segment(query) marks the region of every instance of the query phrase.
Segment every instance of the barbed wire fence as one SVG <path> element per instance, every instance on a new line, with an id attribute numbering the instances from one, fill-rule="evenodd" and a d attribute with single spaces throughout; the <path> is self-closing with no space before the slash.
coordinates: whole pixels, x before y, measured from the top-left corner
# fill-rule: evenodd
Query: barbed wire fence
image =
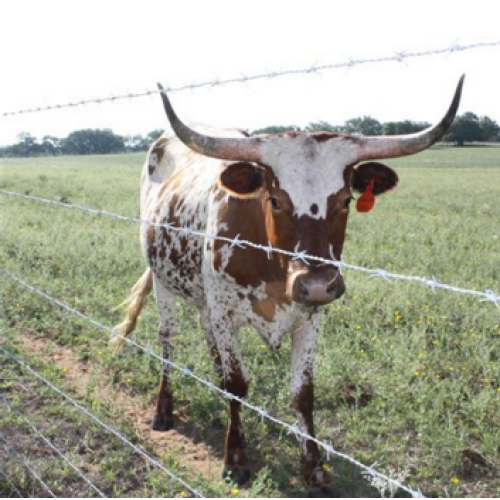
<path id="1" fill-rule="evenodd" d="M 194 82 L 179 86 L 164 86 L 164 91 L 171 93 L 197 90 L 203 88 L 210 88 L 241 83 L 245 84 L 261 80 L 269 80 L 285 76 L 321 74 L 324 70 L 349 69 L 356 67 L 384 63 L 405 63 L 414 59 L 440 55 L 450 55 L 466 51 L 482 48 L 490 48 L 500 46 L 500 40 L 494 41 L 463 44 L 455 42 L 448 46 L 429 50 L 412 52 L 404 51 L 396 52 L 385 56 L 372 58 L 353 58 L 337 63 L 315 64 L 306 67 L 284 70 L 268 71 L 251 75 L 242 75 L 235 77 L 223 79 L 216 79 L 199 82 Z M 100 104 L 151 96 L 161 93 L 157 88 L 137 92 L 133 92 L 88 99 L 81 99 L 71 102 L 4 112 L 0 116 L 5 117 L 79 107 L 94 104 Z"/>
<path id="2" fill-rule="evenodd" d="M 117 337 L 132 346 L 142 351 L 151 357 L 193 379 L 227 399 L 236 401 L 246 408 L 256 412 L 261 418 L 266 419 L 282 427 L 299 440 L 303 439 L 313 441 L 325 451 L 328 459 L 333 455 L 343 459 L 360 468 L 370 476 L 403 490 L 417 498 L 422 496 L 421 492 L 412 489 L 366 465 L 346 454 L 338 451 L 330 444 L 313 437 L 301 430 L 297 424 L 290 424 L 271 415 L 264 409 L 251 404 L 247 401 L 226 391 L 207 379 L 199 376 L 186 366 L 181 366 L 156 354 L 150 346 L 144 346 L 131 339 L 118 334 L 113 328 L 109 327 L 71 307 L 12 274 L 0 268 L 0 273 L 28 290 L 41 296 L 53 304 L 105 332 L 112 338 Z M 1 345 L 0 350 L 7 352 Z M 10 353 L 11 358 L 18 360 Z"/>
<path id="3" fill-rule="evenodd" d="M 21 492 L 7 474 L 5 473 L 0 469 L 0 478 L 2 478 L 7 484 L 9 488 L 16 493 L 16 495 L 20 498 L 24 498 L 23 494 Z"/>
<path id="4" fill-rule="evenodd" d="M 49 380 L 31 367 L 26 361 L 20 359 L 11 351 L 7 349 L 0 344 L 0 349 L 6 356 L 14 361 L 31 374 L 69 402 L 80 411 L 86 415 L 97 424 L 116 437 L 125 445 L 129 446 L 136 453 L 145 459 L 155 467 L 162 471 L 172 480 L 176 481 L 197 497 L 204 497 L 204 495 L 163 465 L 161 462 L 139 445 L 135 444 L 123 434 L 112 426 L 106 423 L 100 418 L 65 392 L 59 388 Z"/>
<path id="5" fill-rule="evenodd" d="M 294 259 L 300 259 L 306 262 L 317 261 L 343 269 L 358 271 L 373 277 L 419 283 L 429 287 L 434 291 L 439 290 L 470 295 L 499 307 L 500 295 L 491 290 L 480 291 L 444 284 L 435 279 L 394 273 L 383 269 L 372 269 L 332 259 L 326 259 L 300 252 L 292 252 L 266 245 L 262 245 L 236 237 L 232 239 L 169 224 L 159 224 L 143 219 L 118 214 L 104 210 L 56 201 L 1 189 L 0 195 L 83 212 L 90 215 L 107 217 L 117 220 L 164 227 L 170 231 L 177 231 L 188 236 L 223 241 L 232 247 L 260 249 L 268 254 L 279 253 Z M 271 415 L 265 410 L 233 395 L 222 389 L 211 381 L 200 376 L 187 367 L 181 366 L 154 353 L 150 346 L 143 346 L 128 338 L 123 337 L 110 327 L 84 314 L 4 269 L 0 269 L 1 275 L 62 309 L 112 336 L 118 336 L 130 345 L 144 352 L 149 356 L 181 372 L 184 376 L 189 377 L 226 399 L 238 401 L 247 408 L 284 429 L 299 440 L 312 440 L 324 450 L 328 460 L 332 456 L 340 457 L 361 469 L 368 478 L 374 478 L 383 485 L 390 485 L 392 491 L 399 488 L 414 497 L 423 497 L 422 491 L 414 489 L 337 450 L 330 444 L 313 437 L 302 431 L 297 424 L 288 423 Z M 474 49 L 500 46 L 500 40 L 463 45 L 455 43 L 447 47 L 418 52 L 400 52 L 377 58 L 355 59 L 333 64 L 319 64 L 304 68 L 261 73 L 254 75 L 192 83 L 177 87 L 165 87 L 168 92 L 176 92 L 234 84 L 301 74 L 318 74 L 323 71 L 372 64 L 395 62 L 402 63 L 415 58 L 456 53 Z M 34 377 L 72 405 L 147 461 L 166 474 L 170 480 L 176 482 L 196 497 L 204 497 L 202 493 L 165 466 L 144 448 L 131 442 L 128 438 L 100 418 L 17 356 L 3 344 L 0 344 L 0 351 Z M 85 99 L 67 103 L 2 113 L 3 117 L 97 104 L 154 95 L 161 91 L 156 89 L 92 99 Z M 75 471 L 98 496 L 105 497 L 105 493 L 100 489 L 58 448 L 24 415 L 4 398 L 0 398 L 0 402 L 11 412 L 16 415 L 65 462 Z M 5 449 L 24 467 L 51 497 L 57 496 L 25 458 L 21 456 L 5 438 L 0 435 L 0 441 Z M 9 477 L 5 470 L 0 470 L 0 475 L 19 497 L 23 497 L 23 493 Z"/>
<path id="6" fill-rule="evenodd" d="M 383 278 L 387 280 L 399 280 L 409 282 L 416 282 L 431 288 L 433 291 L 442 290 L 474 296 L 483 301 L 493 302 L 500 309 L 500 295 L 491 290 L 479 291 L 475 289 L 468 289 L 454 286 L 439 282 L 437 279 L 418 276 L 414 276 L 391 272 L 380 268 L 374 269 L 347 263 L 342 260 L 328 259 L 308 254 L 304 251 L 293 252 L 273 247 L 269 241 L 267 245 L 258 244 L 254 242 L 242 239 L 238 236 L 234 238 L 230 238 L 192 229 L 188 227 L 178 226 L 168 223 L 157 223 L 150 220 L 118 214 L 101 209 L 97 209 L 74 204 L 65 203 L 53 200 L 0 189 L 0 195 L 12 197 L 82 212 L 95 216 L 102 216 L 125 222 L 131 222 L 156 227 L 164 228 L 168 231 L 178 232 L 187 236 L 191 236 L 213 241 L 220 241 L 229 244 L 231 248 L 237 247 L 242 249 L 251 248 L 263 251 L 269 256 L 273 253 L 284 255 L 294 260 L 301 260 L 306 263 L 312 261 L 337 267 L 341 269 L 353 270 L 367 274 L 371 277 Z"/>
<path id="7" fill-rule="evenodd" d="M 15 448 L 2 436 L 0 434 L 0 442 L 3 445 L 4 449 L 8 451 L 9 455 L 13 456 L 31 475 L 45 491 L 47 493 L 53 498 L 57 498 L 57 495 L 53 491 L 47 484 L 39 474 L 21 454 L 17 452 Z"/>
<path id="8" fill-rule="evenodd" d="M 19 418 L 29 427 L 30 427 L 35 434 L 40 439 L 78 475 L 95 493 L 102 498 L 107 497 L 83 472 L 80 468 L 79 468 L 56 446 L 42 433 L 30 419 L 19 411 L 12 405 L 9 402 L 6 398 L 0 396 L 0 402 Z"/>

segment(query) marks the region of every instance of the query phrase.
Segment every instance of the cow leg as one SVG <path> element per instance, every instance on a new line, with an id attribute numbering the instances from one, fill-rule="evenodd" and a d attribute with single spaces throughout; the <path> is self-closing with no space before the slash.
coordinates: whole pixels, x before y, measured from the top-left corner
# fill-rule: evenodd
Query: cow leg
<path id="1" fill-rule="evenodd" d="M 220 357 L 223 376 L 222 386 L 225 390 L 239 398 L 244 398 L 248 390 L 248 377 L 241 356 L 238 344 L 237 329 L 227 324 L 227 317 L 217 322 L 212 318 L 211 322 L 218 353 L 220 353 Z M 242 427 L 240 413 L 242 404 L 234 400 L 229 400 L 230 419 L 225 440 L 223 478 L 230 479 L 240 485 L 246 483 L 250 477 L 245 451 L 246 441 Z"/>
<path id="2" fill-rule="evenodd" d="M 234 481 L 239 485 L 246 483 L 250 477 L 245 450 L 246 442 L 241 422 L 241 403 L 232 399 L 229 403 L 230 420 L 226 435 L 225 441 L 223 477 L 228 478 Z M 223 387 L 230 393 L 240 398 L 244 398 L 248 390 L 248 380 L 238 352 L 238 358 L 233 357 L 231 361 L 229 370 L 224 369 L 224 378 Z"/>
<path id="3" fill-rule="evenodd" d="M 172 294 L 154 277 L 154 286 L 158 310 L 160 318 L 159 331 L 159 335 L 163 353 L 163 358 L 169 360 L 173 350 L 174 344 L 174 339 L 177 334 L 177 325 L 175 319 L 175 296 Z M 152 424 L 152 429 L 156 431 L 168 431 L 174 426 L 173 409 L 173 395 L 170 380 L 170 364 L 163 363 L 162 377 L 160 381 L 156 411 Z"/>
<path id="4" fill-rule="evenodd" d="M 292 371 L 291 384 L 291 394 L 294 407 L 297 412 L 300 430 L 315 438 L 313 417 L 314 403 L 313 369 L 314 363 L 316 342 L 319 326 L 319 318 L 311 324 L 305 325 L 294 331 L 292 335 L 292 356 L 291 367 Z M 324 471 L 320 452 L 316 443 L 310 440 L 301 439 L 302 463 L 302 474 L 308 485 L 308 497 L 327 497 L 332 495 L 330 484 L 330 479 Z"/>
<path id="5" fill-rule="evenodd" d="M 200 320 L 201 326 L 206 338 L 210 353 L 213 359 L 215 370 L 219 378 L 219 379 L 223 384 L 224 377 L 222 367 L 222 363 L 210 322 L 208 310 L 205 308 L 200 311 Z"/>

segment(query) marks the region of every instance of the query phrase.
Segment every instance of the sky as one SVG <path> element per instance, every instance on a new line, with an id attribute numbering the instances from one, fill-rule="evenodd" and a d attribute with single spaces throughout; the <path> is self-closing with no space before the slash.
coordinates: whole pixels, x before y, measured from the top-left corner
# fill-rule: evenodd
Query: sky
<path id="1" fill-rule="evenodd" d="M 155 88 L 157 82 L 169 86 L 319 65 L 339 63 L 355 59 L 389 56 L 396 53 L 432 50 L 459 44 L 500 41 L 500 2 L 496 0 L 347 1 L 292 0 L 210 1 L 171 1 L 109 2 L 89 0 L 84 2 L 15 0 L 1 3 L 0 56 L 0 113 Z M 291 76 L 171 93 L 171 101 L 182 120 L 220 126 L 252 129 L 278 124 L 302 126 L 320 119 L 336 125 L 356 116 L 369 115 L 383 122 L 393 120 L 438 121 L 449 106 L 459 75 L 467 73 L 460 113 L 471 111 L 500 121 L 500 46 L 448 54 L 324 71 L 314 75 Z M 85 128 L 109 128 L 122 135 L 143 134 L 168 125 L 158 95 L 147 97 L 18 116 L 0 117 L 0 145 L 14 143 L 20 132 L 28 132 L 39 138 L 48 135 L 63 137 L 73 130 Z"/>

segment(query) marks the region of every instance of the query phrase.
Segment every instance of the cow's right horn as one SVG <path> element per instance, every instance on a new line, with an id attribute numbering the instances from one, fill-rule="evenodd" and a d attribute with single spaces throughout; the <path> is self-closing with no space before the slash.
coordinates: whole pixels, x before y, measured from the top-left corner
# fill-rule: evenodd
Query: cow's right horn
<path id="1" fill-rule="evenodd" d="M 227 160 L 234 160 L 259 162 L 261 157 L 260 148 L 262 143 L 262 139 L 256 138 L 219 138 L 207 136 L 199 133 L 186 126 L 177 116 L 161 84 L 158 84 L 165 110 L 174 131 L 179 138 L 187 147 L 200 154 L 210 157 Z"/>
<path id="2" fill-rule="evenodd" d="M 385 136 L 363 137 L 358 139 L 359 149 L 358 156 L 358 160 L 393 158 L 400 157 L 417 153 L 429 147 L 442 138 L 452 125 L 458 109 L 465 75 L 462 75 L 457 86 L 452 102 L 446 114 L 438 124 L 416 133 L 397 136 Z"/>

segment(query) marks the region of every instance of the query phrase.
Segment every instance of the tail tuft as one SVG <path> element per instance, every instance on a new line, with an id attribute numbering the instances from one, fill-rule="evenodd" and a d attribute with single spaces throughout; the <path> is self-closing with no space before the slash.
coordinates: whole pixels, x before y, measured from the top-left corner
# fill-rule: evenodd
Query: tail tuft
<path id="1" fill-rule="evenodd" d="M 126 307 L 126 313 L 124 321 L 115 327 L 117 335 L 109 340 L 109 346 L 115 356 L 120 352 L 125 343 L 125 338 L 134 330 L 139 315 L 146 302 L 147 297 L 152 289 L 153 280 L 152 271 L 148 268 L 143 274 L 133 287 L 127 300 L 120 305 Z"/>

